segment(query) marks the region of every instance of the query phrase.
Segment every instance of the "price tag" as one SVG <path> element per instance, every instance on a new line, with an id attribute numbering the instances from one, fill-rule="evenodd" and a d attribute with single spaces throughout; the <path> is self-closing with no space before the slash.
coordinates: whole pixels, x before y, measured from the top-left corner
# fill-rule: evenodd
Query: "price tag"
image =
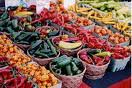
<path id="1" fill-rule="evenodd" d="M 50 7 L 50 1 L 52 0 L 38 0 L 35 2 L 37 2 L 36 9 L 38 14 L 44 9 L 42 8 L 46 8 L 49 9 Z"/>
<path id="2" fill-rule="evenodd" d="M 67 10 L 68 8 L 68 7 L 75 4 L 76 0 L 64 0 L 64 6 Z"/>
<path id="3" fill-rule="evenodd" d="M 36 5 L 36 0 L 5 0 L 5 7 L 7 8 L 9 6 L 18 6 L 29 7 L 31 5 Z"/>
<path id="4" fill-rule="evenodd" d="M 19 6 L 19 0 L 5 0 L 5 8 L 8 8 L 10 6 Z"/>

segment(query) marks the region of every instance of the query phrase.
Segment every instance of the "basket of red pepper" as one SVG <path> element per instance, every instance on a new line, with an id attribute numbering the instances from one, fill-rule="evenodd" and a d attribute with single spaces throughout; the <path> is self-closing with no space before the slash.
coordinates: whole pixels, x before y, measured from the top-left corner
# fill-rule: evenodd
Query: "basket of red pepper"
<path id="1" fill-rule="evenodd" d="M 0 88 L 33 88 L 34 86 L 34 85 L 30 80 L 29 82 L 28 78 L 22 75 L 21 74 L 18 70 L 18 69 L 12 66 L 9 66 L 5 68 L 0 70 L 0 75 L 1 73 L 0 78 Z"/>
<path id="2" fill-rule="evenodd" d="M 49 64 L 51 72 L 59 79 L 62 80 L 62 88 L 79 88 L 80 84 L 81 85 L 84 74 L 86 70 L 86 68 L 84 64 L 77 58 L 71 57 L 66 56 L 68 55 L 64 55 L 56 58 Z"/>
<path id="3" fill-rule="evenodd" d="M 85 74 L 86 78 L 95 80 L 96 79 L 102 78 L 103 77 L 108 66 L 110 62 L 110 58 L 111 54 L 110 52 L 106 52 L 102 50 L 98 49 L 91 49 L 87 48 L 87 49 L 80 50 L 78 53 L 78 58 L 79 58 L 85 63 L 86 67 L 86 73 Z"/>
<path id="4" fill-rule="evenodd" d="M 61 54 L 64 54 L 69 56 L 77 54 L 77 53 L 82 47 L 82 42 L 78 39 L 80 38 L 73 36 L 75 37 L 71 37 L 67 35 L 62 35 L 60 36 L 59 36 L 52 38 L 53 45 L 56 47 L 58 48 L 56 49 L 59 49 Z"/>
<path id="5" fill-rule="evenodd" d="M 59 30 L 58 30 L 52 26 L 43 26 L 38 28 L 37 27 L 36 32 L 39 32 L 40 36 L 42 39 L 46 37 L 46 36 L 50 38 L 55 37 L 53 36 L 58 36 L 59 34 Z"/>
<path id="6" fill-rule="evenodd" d="M 131 52 L 129 47 L 127 47 L 115 46 L 115 47 L 111 49 L 112 54 L 113 52 L 112 57 L 110 65 L 110 68 L 112 72 L 119 71 L 125 69 L 125 68 L 127 64 L 130 59 L 130 53 L 131 55 L 130 51 Z"/>

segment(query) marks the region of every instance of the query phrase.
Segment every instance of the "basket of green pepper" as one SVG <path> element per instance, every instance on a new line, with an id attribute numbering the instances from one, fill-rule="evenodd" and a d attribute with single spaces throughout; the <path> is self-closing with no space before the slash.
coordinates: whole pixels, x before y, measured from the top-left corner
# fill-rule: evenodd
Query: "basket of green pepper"
<path id="1" fill-rule="evenodd" d="M 31 57 L 32 57 L 34 61 L 41 65 L 46 65 L 50 62 L 52 62 L 50 61 L 54 59 L 54 58 L 59 56 L 60 54 L 60 52 L 52 45 L 51 41 L 47 38 L 44 40 L 38 40 L 33 43 L 32 44 L 30 48 L 28 49 L 27 54 Z"/>
<path id="2" fill-rule="evenodd" d="M 21 31 L 19 32 L 13 32 L 11 35 L 12 39 L 16 45 L 20 48 L 24 50 L 28 49 L 33 41 L 39 40 L 39 34 L 36 32 L 27 32 Z"/>
<path id="3" fill-rule="evenodd" d="M 78 58 L 84 62 L 86 66 L 86 70 L 85 77 L 89 79 L 93 79 L 93 80 L 102 78 L 104 76 L 106 69 L 107 69 L 110 62 L 110 58 L 111 54 L 112 53 L 108 52 L 98 49 L 91 49 L 87 48 L 87 49 L 80 50 L 77 55 L 78 55 Z"/>
<path id="4" fill-rule="evenodd" d="M 8 12 L 5 11 L 0 17 L 0 30 L 1 32 L 5 32 L 9 34 L 11 34 L 13 32 L 17 32 L 23 30 L 23 29 L 19 24 L 17 19 L 13 19 L 9 16 Z"/>
<path id="5" fill-rule="evenodd" d="M 82 82 L 83 77 L 86 70 L 86 68 L 84 64 L 78 59 L 77 58 L 69 57 L 65 55 L 61 56 L 56 58 L 49 64 L 51 72 L 59 79 L 62 80 L 62 88 L 79 88 L 79 87 Z"/>

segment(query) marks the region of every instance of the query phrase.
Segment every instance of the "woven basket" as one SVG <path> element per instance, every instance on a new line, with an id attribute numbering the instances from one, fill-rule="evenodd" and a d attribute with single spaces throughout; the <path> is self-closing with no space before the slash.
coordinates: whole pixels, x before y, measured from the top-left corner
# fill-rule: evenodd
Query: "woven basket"
<path id="1" fill-rule="evenodd" d="M 60 56 L 60 51 L 57 56 L 48 58 L 40 58 L 34 57 L 31 55 L 30 54 L 28 51 L 30 50 L 28 48 L 27 52 L 27 55 L 33 59 L 33 61 L 37 62 L 38 64 L 43 66 L 49 64 L 54 58 L 55 60 L 55 58 Z"/>
<path id="2" fill-rule="evenodd" d="M 106 69 L 107 69 L 110 62 L 110 60 L 107 64 L 100 66 L 93 65 L 86 63 L 86 62 L 81 60 L 79 56 L 79 54 L 83 51 L 87 51 L 91 49 L 88 48 L 86 49 L 80 50 L 77 55 L 80 60 L 84 63 L 85 63 L 86 67 L 86 71 L 85 76 L 86 78 L 94 80 L 102 78 L 104 76 Z"/>
<path id="3" fill-rule="evenodd" d="M 42 28 L 46 29 L 49 28 L 53 30 L 55 30 L 57 29 L 52 26 L 43 26 L 38 28 L 34 31 L 41 33 L 40 32 L 40 29 L 44 29 Z M 52 38 L 51 36 L 50 39 Z"/>
<path id="4" fill-rule="evenodd" d="M 51 71 L 56 77 L 62 81 L 62 88 L 79 88 L 80 84 L 81 85 L 84 74 L 86 70 L 86 67 L 83 63 L 84 68 L 83 72 L 80 74 L 72 76 L 59 75 L 54 72 L 51 68 L 51 62 L 49 65 Z"/>
<path id="5" fill-rule="evenodd" d="M 64 49 L 57 46 L 54 42 L 55 39 L 59 37 L 60 36 L 55 36 L 57 37 L 53 37 L 52 40 L 53 45 L 58 49 L 59 49 L 61 54 L 66 54 L 64 55 L 71 56 L 76 55 L 79 50 L 81 50 L 82 46 L 82 45 L 76 49 L 72 50 Z"/>
<path id="6" fill-rule="evenodd" d="M 83 26 L 82 28 L 89 30 L 93 29 L 95 25 L 95 23 L 92 24 L 88 26 Z"/>
<path id="7" fill-rule="evenodd" d="M 130 55 L 129 57 L 122 59 L 113 59 L 112 57 L 111 62 L 109 68 L 110 68 L 112 72 L 121 71 L 119 70 L 124 70 L 127 64 L 130 59 Z"/>
<path id="8" fill-rule="evenodd" d="M 104 39 L 108 39 L 109 35 L 101 36 L 100 36 L 96 33 L 95 32 L 92 34 L 98 38 Z"/>
<path id="9" fill-rule="evenodd" d="M 17 46 L 24 51 L 25 51 L 31 46 L 29 45 L 21 44 L 15 43 L 16 47 Z"/>

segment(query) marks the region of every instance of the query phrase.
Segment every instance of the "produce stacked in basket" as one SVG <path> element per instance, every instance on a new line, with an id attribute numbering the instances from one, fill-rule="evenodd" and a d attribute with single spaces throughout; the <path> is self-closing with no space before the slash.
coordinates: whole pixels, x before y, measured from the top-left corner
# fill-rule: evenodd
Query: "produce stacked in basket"
<path id="1" fill-rule="evenodd" d="M 130 40 L 128 39 L 130 38 L 119 33 L 114 33 L 116 34 L 111 34 L 113 35 L 109 36 L 108 40 L 111 44 L 116 45 L 114 44 L 119 44 L 123 46 L 125 46 L 129 45 Z M 122 43 L 126 43 L 127 44 L 122 44 Z"/>
<path id="2" fill-rule="evenodd" d="M 39 28 L 35 30 L 38 32 L 39 32 L 40 36 L 42 39 L 46 37 L 46 36 L 50 38 L 54 36 L 60 35 L 59 34 L 59 30 L 55 29 L 54 27 L 46 26 L 41 26 L 43 27 L 39 27 Z"/>
<path id="3" fill-rule="evenodd" d="M 79 39 L 79 38 L 74 36 L 72 37 L 71 37 L 67 35 L 61 35 L 63 36 L 59 36 L 52 38 L 53 45 L 54 44 L 58 49 L 60 49 L 61 54 L 71 55 L 75 55 L 78 51 L 79 50 L 82 48 L 82 43 Z"/>
<path id="4" fill-rule="evenodd" d="M 1 76 L 0 74 L 0 88 L 31 88 L 35 87 L 33 82 L 29 80 L 28 79 L 28 78 L 22 75 L 21 74 L 18 70 L 17 68 L 10 66 L 7 67 L 0 70 L 0 72 Z"/>
<path id="5" fill-rule="evenodd" d="M 13 32 L 21 31 L 22 29 L 22 27 L 18 24 L 18 20 L 16 19 L 9 18 L 11 17 L 9 16 L 8 12 L 5 11 L 0 17 L 0 30 L 1 32 L 5 32 L 11 34 Z"/>
<path id="6" fill-rule="evenodd" d="M 4 34 L 0 34 L 0 44 L 12 44 L 12 41 Z"/>
<path id="7" fill-rule="evenodd" d="M 99 26 L 95 26 L 93 30 L 92 31 L 95 36 L 99 37 L 103 38 L 101 37 L 108 38 L 108 36 L 112 35 L 112 31 L 104 27 Z"/>
<path id="8" fill-rule="evenodd" d="M 44 67 L 38 65 L 38 64 L 31 62 L 26 65 L 24 65 L 20 67 L 20 71 L 25 75 L 29 77 L 31 77 L 32 80 L 36 83 L 37 83 L 38 87 L 40 88 L 44 88 L 48 87 L 49 88 L 54 86 L 59 83 L 57 78 L 51 73 L 50 72 L 49 70 L 48 70 Z"/>
<path id="9" fill-rule="evenodd" d="M 27 56 L 27 54 L 26 56 L 22 50 L 21 50 L 16 46 L 12 44 L 8 45 L 2 44 L 0 44 L 0 56 L 7 57 L 9 62 L 11 63 L 9 64 L 12 64 L 19 67 L 19 66 L 28 62 L 32 59 Z"/>
<path id="10" fill-rule="evenodd" d="M 53 60 L 50 64 L 50 69 L 56 77 L 58 77 L 61 81 L 62 79 L 62 85 L 63 83 L 62 87 L 65 88 L 70 88 L 68 87 L 74 88 L 78 88 L 82 82 L 83 77 L 86 69 L 84 64 L 77 58 L 69 57 L 67 55 L 63 55 L 63 56 L 58 57 Z"/>
<path id="11" fill-rule="evenodd" d="M 13 41 L 17 44 L 27 45 L 31 45 L 31 43 L 37 40 L 39 40 L 39 34 L 36 32 L 26 32 L 22 31 L 20 32 L 13 32 L 11 36 Z"/>
<path id="12" fill-rule="evenodd" d="M 40 65 L 44 65 L 49 63 L 53 58 L 54 60 L 54 57 L 58 57 L 60 54 L 60 52 L 56 49 L 48 38 L 44 39 L 46 40 L 38 40 L 32 43 L 32 44 L 28 51 L 27 51 L 30 57 L 31 56 L 34 60 L 34 61 L 38 62 Z"/>
<path id="13" fill-rule="evenodd" d="M 79 58 L 85 63 L 86 67 L 86 75 L 85 73 L 86 78 L 93 79 L 98 79 L 103 77 L 108 66 L 110 62 L 110 58 L 111 54 L 112 53 L 108 52 L 98 49 L 84 49 L 78 52 L 78 58 Z"/>
<path id="14" fill-rule="evenodd" d="M 111 49 L 112 54 L 113 52 L 112 56 L 112 60 L 110 64 L 110 68 L 112 71 L 113 72 L 117 71 L 122 70 L 126 67 L 127 64 L 130 59 L 131 55 L 130 57 L 131 53 L 130 47 L 124 46 L 126 47 L 116 46 L 115 47 Z"/>

